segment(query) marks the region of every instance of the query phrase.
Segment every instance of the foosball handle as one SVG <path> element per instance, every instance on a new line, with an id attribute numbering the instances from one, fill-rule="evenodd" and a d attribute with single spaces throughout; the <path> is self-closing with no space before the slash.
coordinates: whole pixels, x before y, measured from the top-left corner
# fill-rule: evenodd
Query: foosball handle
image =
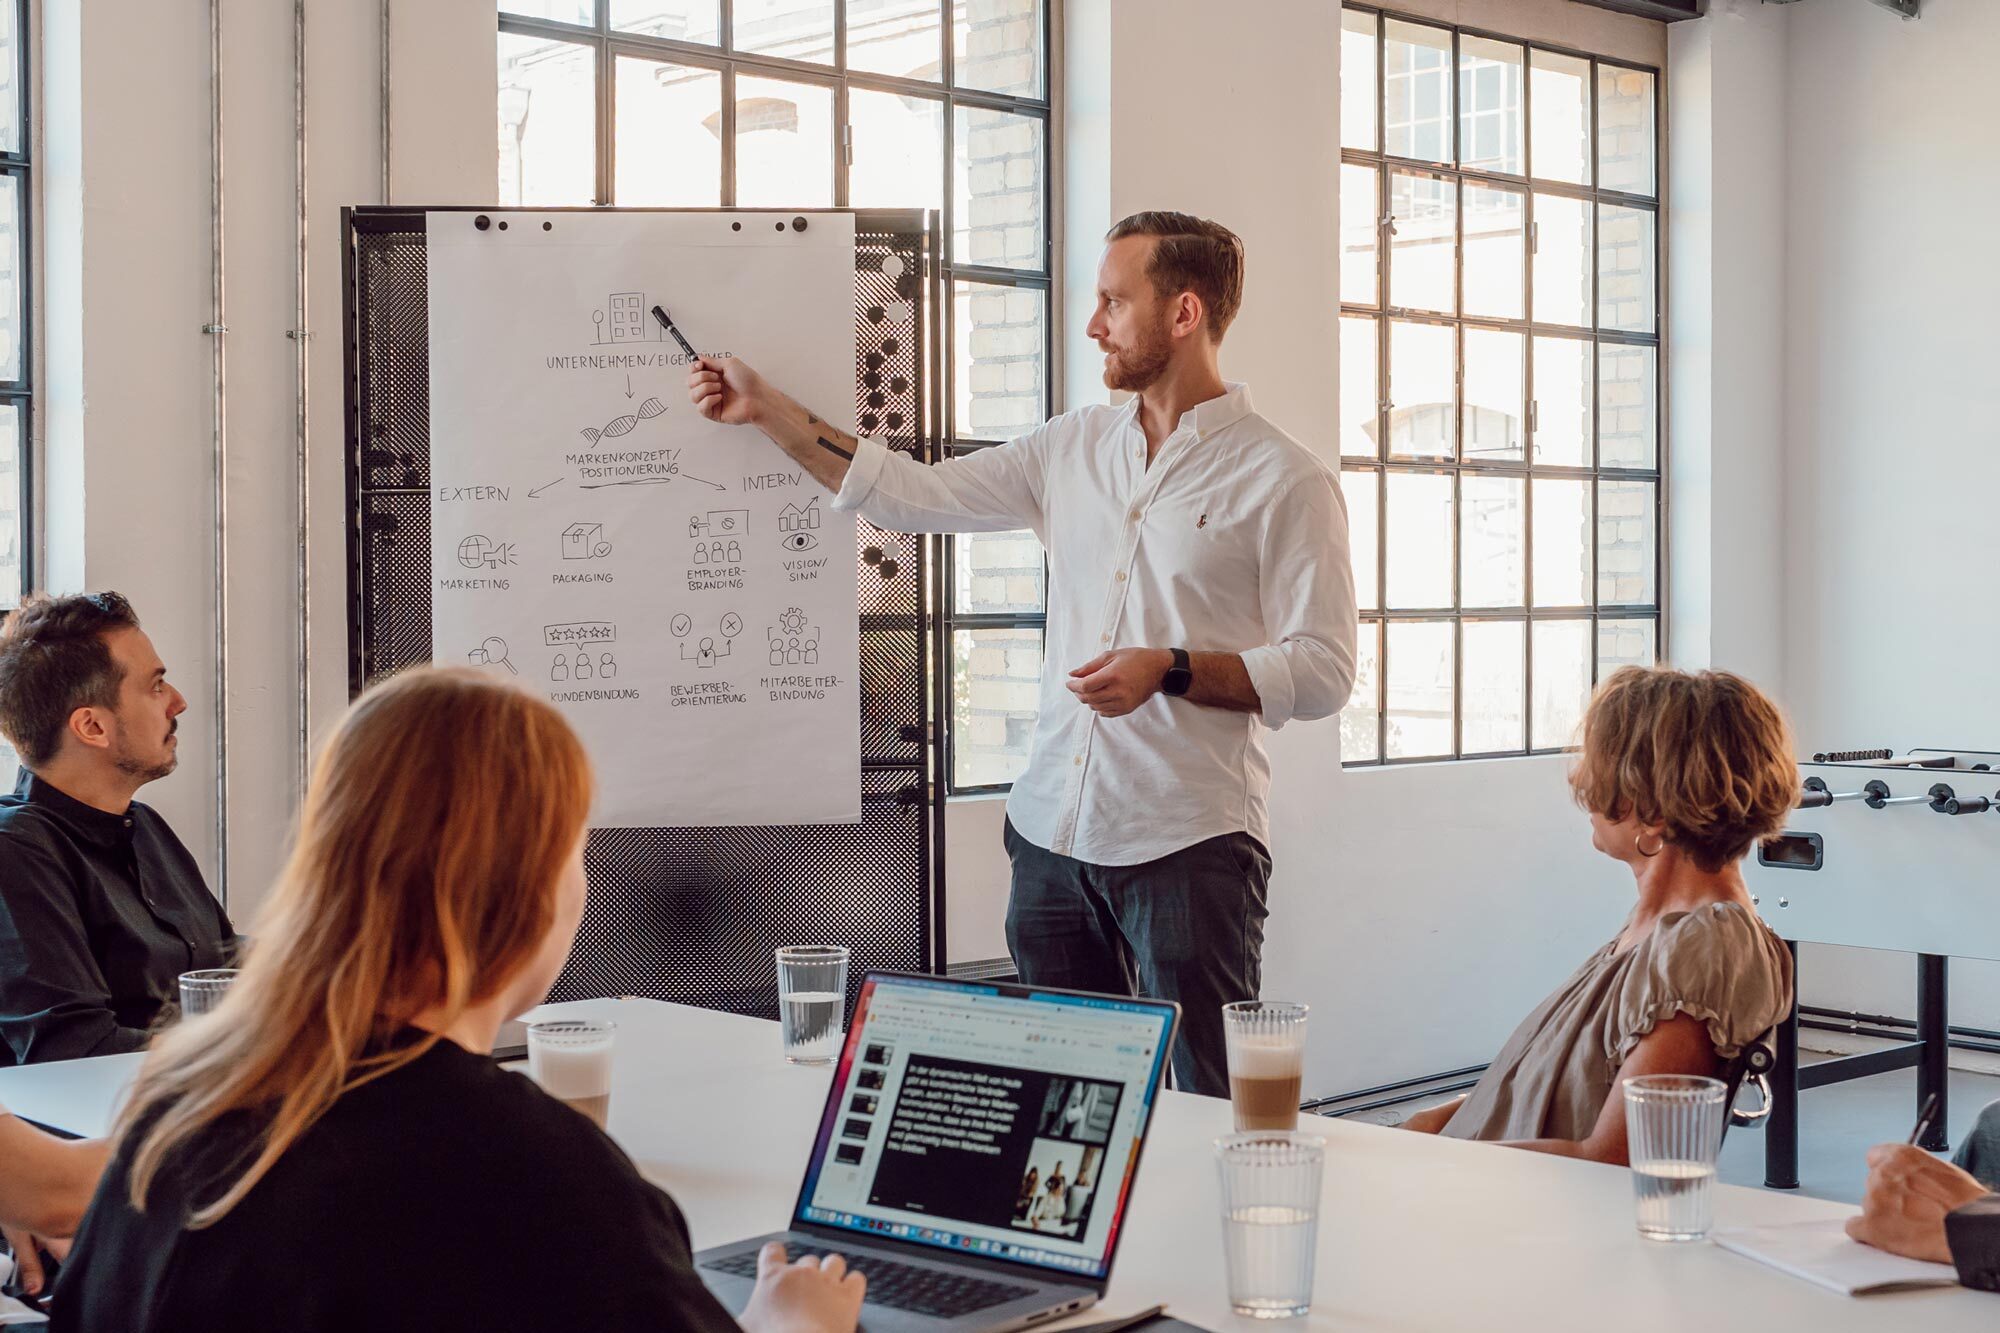
<path id="1" fill-rule="evenodd" d="M 1895 753 L 1891 750 L 1887 749 L 1872 750 L 1842 751 L 1818 753 L 1813 756 L 1813 762 L 1838 764 L 1891 759 Z"/>

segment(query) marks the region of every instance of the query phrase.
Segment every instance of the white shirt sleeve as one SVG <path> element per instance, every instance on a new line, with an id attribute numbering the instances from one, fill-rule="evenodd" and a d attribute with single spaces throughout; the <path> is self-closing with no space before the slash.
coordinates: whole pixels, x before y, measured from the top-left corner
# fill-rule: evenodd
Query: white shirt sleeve
<path id="1" fill-rule="evenodd" d="M 1344 500 L 1336 479 L 1329 473 L 1316 473 L 1293 484 L 1270 509 L 1260 548 L 1259 590 L 1267 643 L 1243 652 L 1244 665 L 1259 696 L 1263 722 L 1274 730 L 1293 719 L 1312 720 L 1337 714 L 1349 699 L 1356 671 L 1357 613 Z"/>
<path id="2" fill-rule="evenodd" d="M 835 510 L 855 510 L 877 526 L 891 531 L 923 533 L 1001 531 L 1028 528 L 1040 535 L 1043 529 L 1044 447 L 1049 424 L 1013 441 L 931 465 L 866 438 L 858 440 L 855 455 L 832 505 Z"/>

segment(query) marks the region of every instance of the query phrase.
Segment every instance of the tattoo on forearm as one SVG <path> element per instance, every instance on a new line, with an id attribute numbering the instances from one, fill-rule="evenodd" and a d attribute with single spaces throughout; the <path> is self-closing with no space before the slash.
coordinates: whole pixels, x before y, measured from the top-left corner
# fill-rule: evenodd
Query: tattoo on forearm
<path id="1" fill-rule="evenodd" d="M 851 462 L 854 457 L 853 452 L 835 443 L 824 436 L 819 436 L 816 441 L 822 448 Z"/>

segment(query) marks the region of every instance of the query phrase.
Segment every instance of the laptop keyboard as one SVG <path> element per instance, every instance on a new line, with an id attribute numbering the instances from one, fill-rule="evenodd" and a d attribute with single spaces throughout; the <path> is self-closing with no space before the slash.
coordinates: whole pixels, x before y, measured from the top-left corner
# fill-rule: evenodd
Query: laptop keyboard
<path id="1" fill-rule="evenodd" d="M 947 1270 L 916 1266 L 869 1255 L 845 1255 L 850 1270 L 862 1273 L 867 1279 L 866 1303 L 943 1319 L 953 1318 L 1009 1302 L 1032 1293 L 1036 1288 L 980 1278 Z M 758 1252 L 752 1251 L 703 1263 L 703 1268 L 754 1279 L 757 1273 Z M 787 1251 L 791 1260 L 843 1252 L 807 1245 L 791 1245 Z"/>

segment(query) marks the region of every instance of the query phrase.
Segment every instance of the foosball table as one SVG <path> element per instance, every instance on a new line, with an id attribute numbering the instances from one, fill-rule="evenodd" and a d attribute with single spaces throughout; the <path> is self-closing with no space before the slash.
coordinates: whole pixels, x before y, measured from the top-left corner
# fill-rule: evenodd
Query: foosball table
<path id="1" fill-rule="evenodd" d="M 1802 796 L 1785 829 L 1746 860 L 1745 878 L 1762 919 L 1797 953 L 1801 942 L 1901 951 L 1917 957 L 1915 1039 L 1860 1022 L 1851 1030 L 1899 1039 L 1886 1048 L 1800 1066 L 1798 1059 L 1798 1002 L 1776 1032 L 1766 1132 L 1766 1186 L 1797 1188 L 1798 1097 L 1808 1089 L 1914 1066 L 1918 1074 L 1917 1105 L 1939 1099 L 1922 1147 L 1946 1149 L 1947 1059 L 1951 1037 L 1948 1015 L 1948 958 L 2000 959 L 2000 752 L 1920 749 L 1822 753 L 1801 764 Z M 1900 1133 L 1900 1127 L 1884 1126 L 1884 1138 Z"/>

